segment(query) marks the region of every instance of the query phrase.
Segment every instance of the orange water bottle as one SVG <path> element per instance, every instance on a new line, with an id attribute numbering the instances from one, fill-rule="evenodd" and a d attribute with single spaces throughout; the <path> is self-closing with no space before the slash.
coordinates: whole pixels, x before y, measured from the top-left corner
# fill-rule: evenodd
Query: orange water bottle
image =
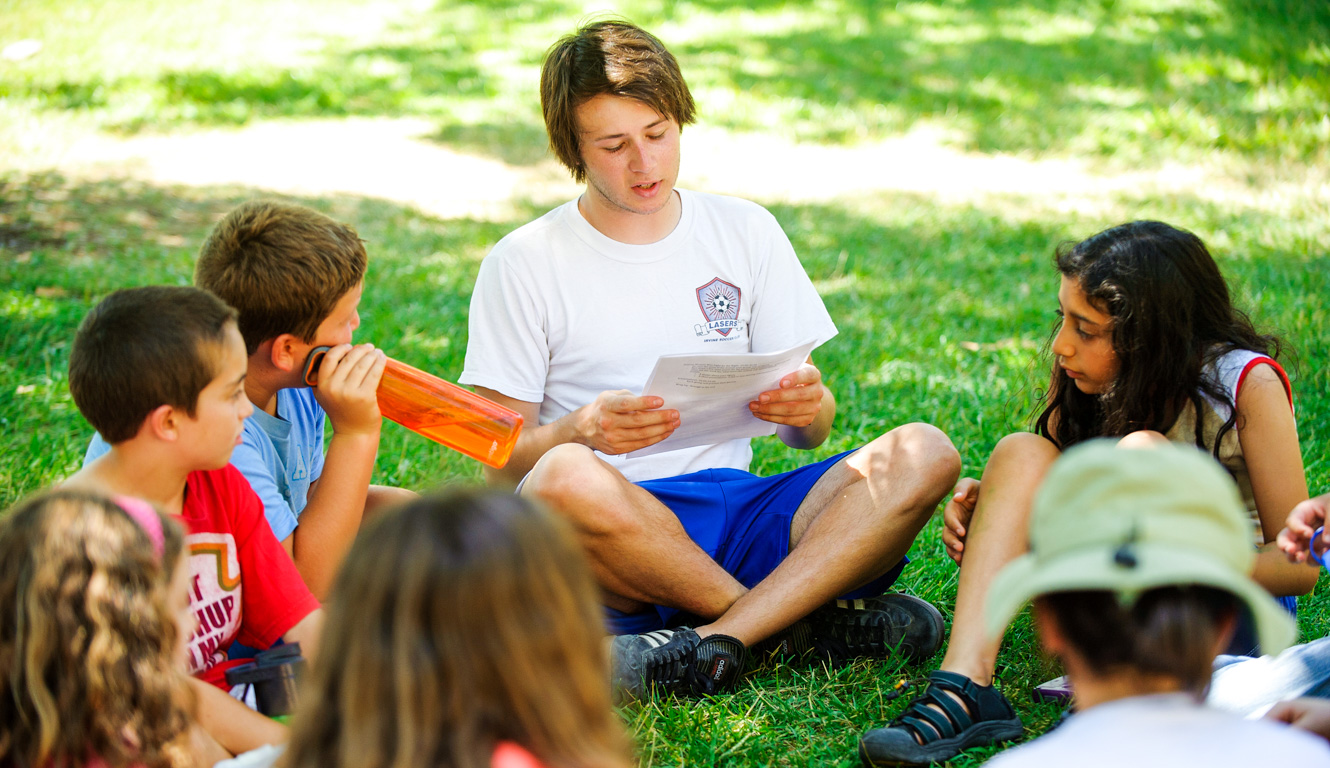
<path id="1" fill-rule="evenodd" d="M 522 416 L 514 411 L 452 383 L 389 358 L 377 391 L 378 405 L 383 416 L 425 437 L 462 453 L 495 468 L 501 468 L 506 464 L 515 445 L 523 423 Z M 321 346 L 311 351 L 305 367 L 304 380 L 311 386 L 317 386 L 318 369 L 329 347 Z"/>

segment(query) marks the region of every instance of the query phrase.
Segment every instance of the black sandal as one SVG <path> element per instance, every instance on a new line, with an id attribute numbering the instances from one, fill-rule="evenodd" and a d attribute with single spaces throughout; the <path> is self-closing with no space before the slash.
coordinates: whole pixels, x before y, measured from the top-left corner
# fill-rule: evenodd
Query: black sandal
<path id="1" fill-rule="evenodd" d="M 1023 723 L 1003 695 L 993 686 L 981 686 L 961 674 L 938 670 L 931 673 L 929 686 L 902 714 L 885 727 L 871 730 L 863 735 L 859 743 L 859 754 L 865 765 L 922 765 L 949 760 L 965 749 L 1019 738 L 1023 733 Z M 949 692 L 960 698 L 959 703 Z"/>

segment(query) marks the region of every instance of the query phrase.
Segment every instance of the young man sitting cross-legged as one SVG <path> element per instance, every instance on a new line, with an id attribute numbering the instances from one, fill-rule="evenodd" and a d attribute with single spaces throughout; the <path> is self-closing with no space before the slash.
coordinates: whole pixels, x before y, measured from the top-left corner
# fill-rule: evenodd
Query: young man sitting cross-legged
<path id="1" fill-rule="evenodd" d="M 583 195 L 506 236 L 483 261 L 471 303 L 470 332 L 463 382 L 522 413 L 528 424 L 508 465 L 488 477 L 538 497 L 573 523 L 607 597 L 615 681 L 621 694 L 640 695 L 650 685 L 697 695 L 727 690 L 742 676 L 749 648 L 763 640 L 799 653 L 813 650 L 834 658 L 883 654 L 931 655 L 941 642 L 942 620 L 934 606 L 904 594 L 883 594 L 900 573 L 910 544 L 959 475 L 959 456 L 944 433 L 924 423 L 901 426 L 856 450 L 768 478 L 747 473 L 752 453 L 748 438 L 634 458 L 629 452 L 666 440 L 680 424 L 680 413 L 660 398 L 636 396 L 660 354 L 769 352 L 831 339 L 837 330 L 778 223 L 765 209 L 744 200 L 677 189 L 681 127 L 693 120 L 694 104 L 674 57 L 652 35 L 623 21 L 602 21 L 585 26 L 550 49 L 541 72 L 542 106 L 552 149 L 586 189 Z M 814 449 L 828 438 L 836 402 L 811 359 L 748 406 L 791 448 Z"/>

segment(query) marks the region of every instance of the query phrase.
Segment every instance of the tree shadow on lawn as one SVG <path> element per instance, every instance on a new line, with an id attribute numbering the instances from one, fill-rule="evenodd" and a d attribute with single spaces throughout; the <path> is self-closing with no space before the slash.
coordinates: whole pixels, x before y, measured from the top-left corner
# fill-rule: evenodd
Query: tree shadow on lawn
<path id="1" fill-rule="evenodd" d="M 700 105 L 704 121 L 732 129 L 785 131 L 804 139 L 834 143 L 900 133 L 922 120 L 940 119 L 970 147 L 985 152 L 1081 151 L 1131 161 L 1141 154 L 1230 148 L 1260 157 L 1306 160 L 1324 151 L 1316 126 L 1330 103 L 1330 81 L 1323 77 L 1330 27 L 1330 5 L 1276 0 L 1224 0 L 1221 12 L 1180 9 L 1137 16 L 1131 28 L 1123 26 L 1114 0 L 1092 7 L 1069 0 L 1028 0 L 1016 4 L 953 0 L 930 5 L 891 6 L 865 0 L 824 3 L 799 31 L 760 32 L 745 25 L 740 35 L 724 20 L 734 9 L 715 0 L 641 5 L 638 21 L 651 26 L 679 17 L 685 30 L 707 28 L 689 39 L 669 42 L 694 88 L 722 88 L 737 95 L 737 107 Z M 536 90 L 540 58 L 546 46 L 583 18 L 579 7 L 553 0 L 528 3 L 496 0 L 478 5 L 441 2 L 385 36 L 391 43 L 333 40 L 309 67 L 229 71 L 185 70 L 165 73 L 155 80 L 105 81 L 92 72 L 84 82 L 0 83 L 5 95 L 34 99 L 48 109 L 105 109 L 110 124 L 128 132 L 178 124 L 241 124 L 256 118 L 420 115 L 440 120 L 437 141 L 525 166 L 546 158 Z M 787 4 L 766 2 L 748 9 L 775 13 Z M 1098 26 L 1088 34 L 1080 20 L 1088 12 Z"/>
<path id="2" fill-rule="evenodd" d="M 1304 121 L 1315 122 L 1330 102 L 1330 83 L 1324 77 L 1325 41 L 1330 34 L 1330 12 L 1323 6 L 1279 14 L 1260 0 L 1231 0 L 1224 15 L 1181 9 L 1149 14 L 1154 31 L 1118 29 L 1110 1 L 1101 9 L 1054 0 L 1015 3 L 944 2 L 930 7 L 928 23 L 919 8 L 904 13 L 874 2 L 845 2 L 820 25 L 774 34 L 712 35 L 675 48 L 687 70 L 691 59 L 693 80 L 743 93 L 760 103 L 805 104 L 788 129 L 805 138 L 836 142 L 861 135 L 905 131 L 918 120 L 937 118 L 961 130 L 969 147 L 986 152 L 1087 150 L 1106 155 L 1163 140 L 1193 149 L 1222 148 L 1302 159 L 1320 150 Z M 763 129 L 767 113 L 730 110 L 705 117 L 736 128 Z M 1261 93 L 1286 87 L 1301 94 L 1272 104 Z M 1098 28 L 1086 35 L 1079 21 L 1088 13 Z"/>

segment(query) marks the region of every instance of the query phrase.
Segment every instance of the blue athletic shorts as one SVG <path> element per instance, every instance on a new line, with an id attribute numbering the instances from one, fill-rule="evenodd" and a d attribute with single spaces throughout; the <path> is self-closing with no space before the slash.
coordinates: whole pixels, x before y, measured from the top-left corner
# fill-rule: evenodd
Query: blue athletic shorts
<path id="1" fill-rule="evenodd" d="M 762 478 L 746 471 L 724 468 L 637 483 L 675 514 L 692 540 L 744 586 L 750 588 L 767 577 L 788 554 L 791 522 L 800 504 L 822 475 L 850 451 L 788 472 Z M 640 634 L 669 626 L 680 612 L 677 608 L 655 605 L 639 613 L 626 613 L 606 607 L 607 625 L 611 634 Z M 894 583 L 908 560 L 904 559 L 885 574 L 842 597 L 848 599 L 882 594 Z"/>

